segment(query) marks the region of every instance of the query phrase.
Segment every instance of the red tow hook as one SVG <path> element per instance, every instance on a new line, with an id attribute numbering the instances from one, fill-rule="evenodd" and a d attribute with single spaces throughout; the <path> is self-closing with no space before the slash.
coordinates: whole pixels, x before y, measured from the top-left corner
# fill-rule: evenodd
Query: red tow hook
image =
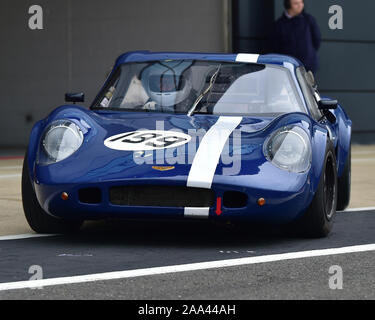
<path id="1" fill-rule="evenodd" d="M 221 204 L 221 199 L 222 201 L 221 197 L 217 197 L 216 207 L 216 211 L 215 211 L 218 216 L 222 213 Z"/>

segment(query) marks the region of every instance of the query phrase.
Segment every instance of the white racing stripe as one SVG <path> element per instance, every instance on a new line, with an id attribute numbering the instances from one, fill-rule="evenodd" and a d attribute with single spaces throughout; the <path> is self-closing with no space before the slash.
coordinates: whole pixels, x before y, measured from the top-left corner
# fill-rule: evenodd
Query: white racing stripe
<path id="1" fill-rule="evenodd" d="M 208 190 L 211 186 L 218 162 L 219 162 L 220 156 L 226 142 L 232 132 L 242 121 L 242 117 L 221 116 L 213 126 L 208 131 L 203 137 L 193 161 L 188 177 L 187 182 L 187 187 L 207 188 Z"/>
<path id="2" fill-rule="evenodd" d="M 257 63 L 259 56 L 259 54 L 255 54 L 239 53 L 236 58 L 236 62 L 244 62 L 253 63 Z"/>
<path id="3" fill-rule="evenodd" d="M 185 217 L 198 218 L 208 218 L 209 214 L 209 207 L 185 207 L 184 210 L 184 215 Z"/>
<path id="4" fill-rule="evenodd" d="M 0 283 L 0 291 L 9 290 L 31 288 L 37 288 L 49 286 L 73 284 L 100 281 L 148 276 L 165 274 L 192 271 L 212 269 L 255 264 L 306 258 L 345 254 L 362 252 L 375 251 L 375 244 L 362 245 L 328 249 L 305 251 L 261 256 L 222 260 L 169 266 L 148 268 L 122 271 L 83 275 L 79 276 L 65 277 L 36 280 L 23 281 L 4 283 Z"/>

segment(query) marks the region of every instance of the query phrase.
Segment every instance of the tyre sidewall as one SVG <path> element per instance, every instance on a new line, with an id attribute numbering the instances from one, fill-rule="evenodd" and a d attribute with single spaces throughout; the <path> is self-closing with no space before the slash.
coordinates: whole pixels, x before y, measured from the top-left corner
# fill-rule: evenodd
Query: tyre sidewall
<path id="1" fill-rule="evenodd" d="M 301 219 L 298 224 L 297 227 L 302 234 L 309 237 L 324 237 L 328 235 L 332 229 L 334 221 L 334 217 L 336 212 L 337 200 L 337 174 L 336 159 L 333 146 L 331 141 L 327 141 L 326 151 L 322 170 L 318 186 L 316 192 L 310 205 Z M 324 175 L 327 169 L 328 164 L 332 166 L 334 185 L 334 191 L 332 207 L 331 211 L 328 214 L 324 200 Z"/>

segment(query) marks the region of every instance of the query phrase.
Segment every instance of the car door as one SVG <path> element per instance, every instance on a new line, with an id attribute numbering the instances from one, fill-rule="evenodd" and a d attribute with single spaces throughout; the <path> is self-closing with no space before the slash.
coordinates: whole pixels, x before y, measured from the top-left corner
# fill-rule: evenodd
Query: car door
<path id="1" fill-rule="evenodd" d="M 301 67 L 297 69 L 297 77 L 300 83 L 311 117 L 321 124 L 325 126 L 327 129 L 329 137 L 335 148 L 337 144 L 338 128 L 337 121 L 331 122 L 324 116 L 323 112 L 319 109 L 318 104 L 320 100 L 325 98 L 320 95 L 318 88 L 313 75 L 311 72 L 306 72 L 305 68 Z"/>

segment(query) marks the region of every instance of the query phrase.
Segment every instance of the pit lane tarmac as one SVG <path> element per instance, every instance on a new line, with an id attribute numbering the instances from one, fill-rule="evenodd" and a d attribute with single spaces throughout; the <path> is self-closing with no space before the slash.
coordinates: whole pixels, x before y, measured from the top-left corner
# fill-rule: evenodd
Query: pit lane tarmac
<path id="1" fill-rule="evenodd" d="M 252 277 L 254 268 L 259 269 L 256 274 L 262 277 L 262 270 L 277 266 L 280 262 L 287 263 L 289 267 L 279 267 L 266 282 L 275 277 L 285 275 L 293 269 L 299 274 L 301 269 L 319 268 L 314 272 L 325 270 L 323 280 L 329 277 L 327 269 L 341 259 L 343 264 L 351 263 L 346 268 L 358 271 L 347 276 L 353 278 L 360 277 L 361 281 L 368 284 L 360 291 L 368 297 L 375 298 L 375 292 L 372 280 L 375 274 L 375 268 L 366 269 L 375 259 L 375 210 L 338 212 L 333 231 L 326 239 L 306 239 L 290 236 L 276 228 L 235 229 L 195 222 L 164 222 L 110 221 L 93 224 L 77 235 L 54 235 L 42 237 L 18 238 L 0 237 L 0 299 L 25 298 L 39 298 L 52 290 L 53 294 L 47 297 L 66 298 L 77 296 L 84 298 L 166 298 L 170 297 L 172 292 L 176 293 L 175 298 L 217 298 L 217 290 L 222 287 L 222 282 L 233 283 L 233 279 Z M 184 295 L 186 283 L 177 288 L 178 280 L 187 276 L 191 279 L 209 278 L 219 271 L 223 281 L 213 281 L 201 294 L 199 280 L 194 284 L 189 280 L 189 294 Z M 45 283 L 42 290 L 29 290 L 35 283 L 35 273 L 39 267 L 42 272 L 42 278 L 51 282 Z M 324 292 L 331 294 L 326 285 L 315 293 L 315 298 L 324 297 Z M 320 263 L 315 263 L 314 259 L 327 259 L 323 269 L 317 267 Z M 358 292 L 346 289 L 345 294 L 358 299 Z M 237 291 L 229 298 L 250 298 Z M 296 298 L 305 298 L 306 291 L 296 292 Z M 294 277 L 282 277 L 291 286 Z M 119 286 L 120 282 L 132 280 L 131 285 Z M 158 295 L 154 297 L 148 295 L 157 287 Z M 271 298 L 275 292 L 271 291 L 264 298 Z M 147 278 L 149 282 L 145 287 L 143 278 Z M 239 267 L 241 271 L 236 275 L 235 269 Z M 20 289 L 13 290 L 21 283 Z M 313 269 L 305 275 L 311 275 Z M 161 285 L 160 276 L 164 277 Z M 105 291 L 100 292 L 104 285 Z"/>

